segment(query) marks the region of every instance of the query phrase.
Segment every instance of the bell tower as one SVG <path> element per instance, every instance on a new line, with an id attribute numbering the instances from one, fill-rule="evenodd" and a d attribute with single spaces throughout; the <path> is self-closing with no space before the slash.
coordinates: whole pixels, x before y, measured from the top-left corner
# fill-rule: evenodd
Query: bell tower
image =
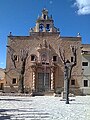
<path id="1" fill-rule="evenodd" d="M 54 25 L 54 21 L 51 14 L 51 16 L 48 15 L 48 11 L 45 7 L 42 11 L 42 13 L 40 17 L 39 15 L 36 21 L 36 25 L 33 29 L 32 27 L 30 31 L 32 34 L 32 32 L 36 33 L 34 32 L 50 32 L 48 33 L 53 32 L 55 32 L 53 33 L 59 32 L 59 28 L 58 30 Z"/>

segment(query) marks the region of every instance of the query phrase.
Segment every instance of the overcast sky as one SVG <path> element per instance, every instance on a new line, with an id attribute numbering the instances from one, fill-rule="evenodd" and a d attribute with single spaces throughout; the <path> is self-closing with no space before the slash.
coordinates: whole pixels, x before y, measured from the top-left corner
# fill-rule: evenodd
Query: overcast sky
<path id="1" fill-rule="evenodd" d="M 60 29 L 61 36 L 77 36 L 77 33 L 80 32 L 82 39 L 82 43 L 89 44 L 90 44 L 90 0 L 0 0 L 0 39 L 0 66 L 1 68 L 5 68 L 6 66 L 6 52 L 7 38 L 7 34 L 8 36 L 9 32 L 12 32 L 12 34 L 18 36 L 18 35 L 25 36 L 29 35 L 29 30 L 30 28 L 35 26 L 36 18 L 37 20 L 38 15 L 41 15 L 41 11 L 44 7 L 48 9 L 50 15 L 52 14 L 54 21 L 54 25 L 58 28 Z"/>

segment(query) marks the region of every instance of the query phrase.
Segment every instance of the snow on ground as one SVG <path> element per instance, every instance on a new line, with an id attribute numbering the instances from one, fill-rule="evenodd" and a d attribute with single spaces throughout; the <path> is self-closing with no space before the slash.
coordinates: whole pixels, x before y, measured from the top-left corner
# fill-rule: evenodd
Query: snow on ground
<path id="1" fill-rule="evenodd" d="M 90 120 L 90 96 L 77 96 L 74 101 L 70 101 L 70 104 L 65 104 L 65 101 L 60 101 L 61 98 L 60 97 L 46 96 L 29 97 L 11 96 L 0 96 L 0 120 Z"/>

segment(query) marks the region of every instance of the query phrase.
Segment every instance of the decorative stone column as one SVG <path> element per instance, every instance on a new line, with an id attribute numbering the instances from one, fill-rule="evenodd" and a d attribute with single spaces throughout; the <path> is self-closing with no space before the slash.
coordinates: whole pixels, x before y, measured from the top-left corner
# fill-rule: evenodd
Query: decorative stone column
<path id="1" fill-rule="evenodd" d="M 54 90 L 54 67 L 51 67 L 51 90 Z"/>
<path id="2" fill-rule="evenodd" d="M 35 91 L 35 82 L 36 76 L 35 71 L 36 71 L 35 67 L 32 67 L 32 91 Z"/>

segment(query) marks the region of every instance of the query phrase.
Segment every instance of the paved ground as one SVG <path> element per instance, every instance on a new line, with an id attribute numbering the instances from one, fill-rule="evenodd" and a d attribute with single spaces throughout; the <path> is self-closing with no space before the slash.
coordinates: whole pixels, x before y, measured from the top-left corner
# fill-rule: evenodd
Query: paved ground
<path id="1" fill-rule="evenodd" d="M 42 96 L 34 97 L 20 97 L 14 96 L 0 96 L 0 120 L 90 120 L 90 96 L 86 96 L 82 97 L 78 96 L 79 97 L 75 97 L 75 101 L 70 101 L 70 104 L 65 104 L 65 101 L 60 101 L 61 98 L 59 97 Z"/>

